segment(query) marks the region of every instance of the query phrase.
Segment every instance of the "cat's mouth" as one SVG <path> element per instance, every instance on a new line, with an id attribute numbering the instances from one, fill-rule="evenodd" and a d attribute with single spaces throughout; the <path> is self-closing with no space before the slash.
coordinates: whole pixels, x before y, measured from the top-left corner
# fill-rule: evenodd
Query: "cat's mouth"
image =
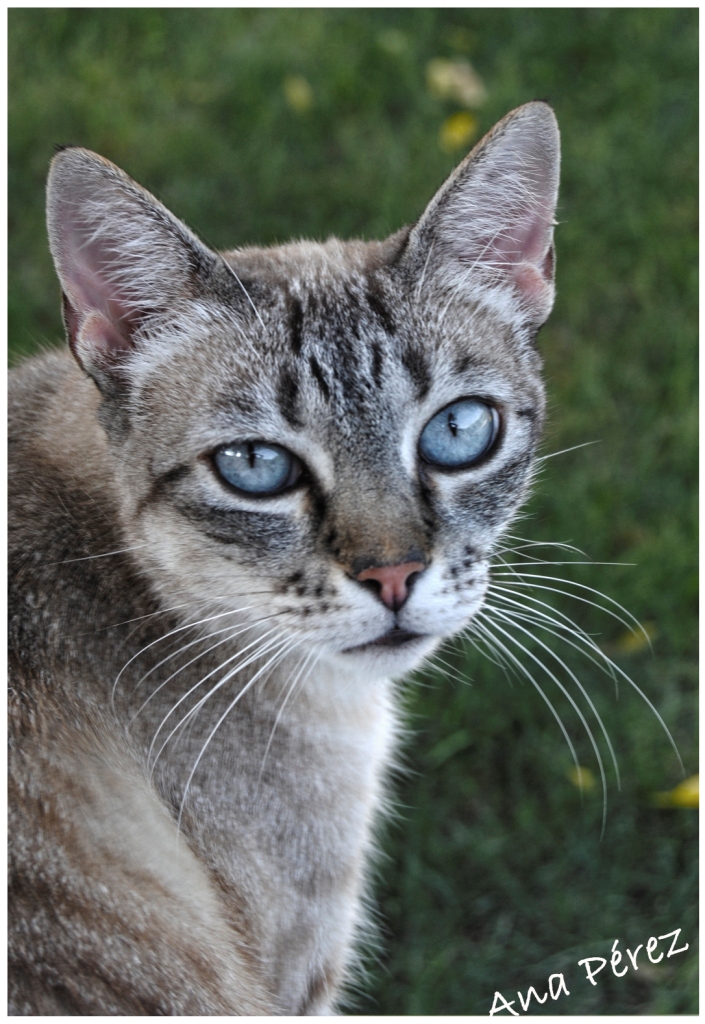
<path id="1" fill-rule="evenodd" d="M 343 653 L 353 653 L 377 648 L 388 647 L 401 647 L 424 638 L 424 635 L 416 633 L 397 627 L 393 627 L 376 639 L 367 643 L 344 649 Z"/>

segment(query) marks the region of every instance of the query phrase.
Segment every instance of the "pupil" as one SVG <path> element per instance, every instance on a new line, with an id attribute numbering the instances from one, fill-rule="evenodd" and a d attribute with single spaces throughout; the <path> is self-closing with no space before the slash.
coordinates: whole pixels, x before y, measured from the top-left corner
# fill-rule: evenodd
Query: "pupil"
<path id="1" fill-rule="evenodd" d="M 253 443 L 248 443 L 248 459 L 250 468 L 254 470 L 257 456 L 256 457 L 255 447 Z"/>
<path id="2" fill-rule="evenodd" d="M 448 426 L 451 432 L 453 437 L 456 437 L 457 435 L 458 428 L 454 413 L 450 412 L 448 418 Z"/>

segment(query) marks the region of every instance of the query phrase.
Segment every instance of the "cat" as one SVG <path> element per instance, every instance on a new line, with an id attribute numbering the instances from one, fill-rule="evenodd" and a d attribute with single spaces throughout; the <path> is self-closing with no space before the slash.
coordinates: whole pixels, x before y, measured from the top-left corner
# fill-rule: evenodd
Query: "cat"
<path id="1" fill-rule="evenodd" d="M 506 115 L 457 167 L 415 224 L 380 242 L 303 242 L 217 254 L 116 166 L 84 148 L 64 148 L 52 160 L 47 193 L 48 240 L 61 286 L 68 348 L 28 360 L 11 374 L 10 821 L 10 1013 L 138 1015 L 327 1014 L 338 1008 L 365 932 L 367 874 L 400 731 L 395 682 L 478 615 L 486 598 L 490 559 L 529 491 L 546 406 L 536 336 L 555 299 L 553 230 L 559 178 L 559 132 L 550 106 L 533 101 Z"/>

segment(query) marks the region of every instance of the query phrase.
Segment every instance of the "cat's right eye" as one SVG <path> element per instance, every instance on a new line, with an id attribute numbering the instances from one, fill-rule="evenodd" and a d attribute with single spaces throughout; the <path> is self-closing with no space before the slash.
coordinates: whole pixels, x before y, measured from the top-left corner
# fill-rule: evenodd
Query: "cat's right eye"
<path id="1" fill-rule="evenodd" d="M 302 475 L 303 467 L 299 459 L 284 448 L 266 441 L 235 441 L 222 446 L 213 454 L 213 463 L 218 473 L 227 484 L 244 493 L 259 496 L 270 496 L 278 494 L 296 484 Z"/>
<path id="2" fill-rule="evenodd" d="M 468 468 L 479 461 L 490 449 L 497 438 L 500 423 L 498 411 L 488 403 L 476 398 L 467 398 L 452 403 L 440 411 L 426 424 L 419 441 L 420 454 L 426 463 L 446 469 L 459 469 Z"/>

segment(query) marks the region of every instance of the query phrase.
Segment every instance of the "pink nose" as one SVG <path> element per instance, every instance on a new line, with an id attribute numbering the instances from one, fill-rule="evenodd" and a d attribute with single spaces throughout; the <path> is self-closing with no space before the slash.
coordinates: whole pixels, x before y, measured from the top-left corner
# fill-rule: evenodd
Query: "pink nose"
<path id="1" fill-rule="evenodd" d="M 424 570 L 424 563 L 418 562 L 409 562 L 404 564 L 368 568 L 359 573 L 356 578 L 361 582 L 372 579 L 380 585 L 380 592 L 379 596 L 383 603 L 395 611 L 402 607 L 408 596 L 408 583 L 409 577 Z"/>

